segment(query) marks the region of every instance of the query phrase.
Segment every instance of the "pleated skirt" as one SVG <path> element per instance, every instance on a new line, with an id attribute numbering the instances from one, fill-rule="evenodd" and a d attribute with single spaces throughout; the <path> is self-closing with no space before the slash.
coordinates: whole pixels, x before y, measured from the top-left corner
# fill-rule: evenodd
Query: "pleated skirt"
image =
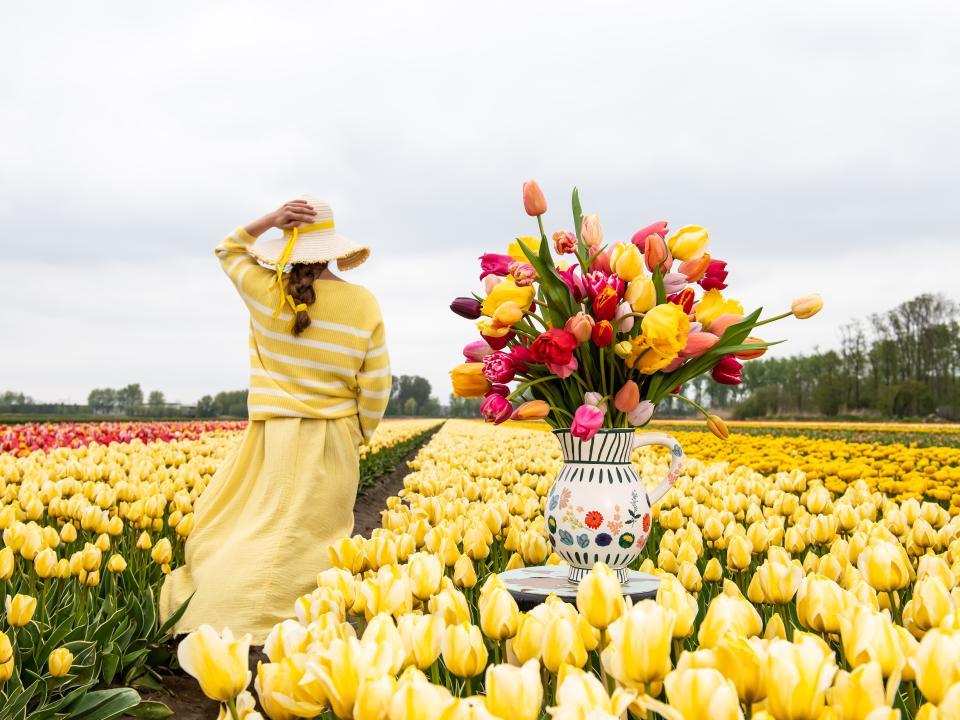
<path id="1" fill-rule="evenodd" d="M 253 644 L 262 644 L 273 625 L 294 615 L 294 600 L 316 588 L 316 573 L 330 566 L 327 548 L 333 542 L 352 533 L 354 504 L 359 480 L 358 447 L 361 441 L 358 419 L 354 416 L 337 420 L 281 418 L 250 422 L 239 444 L 228 455 L 195 506 L 195 526 L 185 545 L 185 564 L 166 577 L 159 599 L 161 619 L 165 621 L 192 595 L 188 608 L 175 627 L 175 634 L 186 634 L 207 623 L 219 631 L 228 626 L 235 635 L 251 633 Z"/>

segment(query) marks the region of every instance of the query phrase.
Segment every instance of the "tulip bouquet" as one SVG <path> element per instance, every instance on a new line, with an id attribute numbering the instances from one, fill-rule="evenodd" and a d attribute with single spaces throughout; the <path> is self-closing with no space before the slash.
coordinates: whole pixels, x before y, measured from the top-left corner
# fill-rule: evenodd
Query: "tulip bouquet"
<path id="1" fill-rule="evenodd" d="M 716 383 L 740 384 L 742 361 L 760 357 L 771 344 L 750 334 L 757 327 L 791 315 L 802 320 L 816 314 L 823 304 L 818 294 L 797 298 L 788 312 L 761 320 L 759 308 L 747 314 L 739 302 L 726 296 L 727 263 L 707 253 L 708 232 L 700 226 L 685 226 L 671 233 L 666 222 L 656 222 L 637 231 L 629 242 L 605 243 L 598 215 L 583 215 L 577 189 L 572 196 L 574 232 L 559 230 L 548 240 L 544 229 L 545 197 L 535 182 L 527 181 L 522 188 L 526 214 L 537 218 L 540 237 L 517 237 L 504 254 L 488 253 L 479 258 L 486 296 L 457 297 L 450 306 L 456 314 L 476 321 L 481 338 L 464 347 L 465 361 L 451 371 L 455 395 L 482 398 L 481 413 L 488 422 L 500 423 L 510 419 L 545 419 L 552 427 L 570 427 L 574 436 L 587 441 L 602 427 L 643 426 L 650 420 L 658 403 L 669 396 L 686 401 L 703 413 L 712 432 L 723 437 L 727 432 L 722 420 L 679 393 L 686 382 L 708 372 Z M 512 392 L 507 384 L 518 381 Z"/>

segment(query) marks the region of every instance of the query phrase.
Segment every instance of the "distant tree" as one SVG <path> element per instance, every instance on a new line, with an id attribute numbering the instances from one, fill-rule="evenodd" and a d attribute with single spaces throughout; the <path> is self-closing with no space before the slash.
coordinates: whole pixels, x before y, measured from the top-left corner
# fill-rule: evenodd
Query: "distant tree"
<path id="1" fill-rule="evenodd" d="M 90 391 L 87 403 L 93 412 L 97 414 L 107 414 L 115 411 L 117 406 L 117 391 L 110 388 L 98 388 Z"/>
<path id="2" fill-rule="evenodd" d="M 130 384 L 116 391 L 116 402 L 120 409 L 129 414 L 133 414 L 140 410 L 144 400 L 143 392 L 139 384 Z"/>
<path id="3" fill-rule="evenodd" d="M 403 404 L 403 411 L 405 415 L 412 416 L 416 414 L 418 406 L 416 400 L 412 397 L 408 397 Z"/>
<path id="4" fill-rule="evenodd" d="M 448 411 L 449 416 L 455 418 L 476 418 L 480 417 L 479 407 L 481 402 L 480 398 L 458 398 L 452 394 L 449 396 Z"/>
<path id="5" fill-rule="evenodd" d="M 150 406 L 155 408 L 166 404 L 165 398 L 163 392 L 155 390 L 150 392 L 148 399 L 148 403 Z"/>
<path id="6" fill-rule="evenodd" d="M 5 410 L 15 410 L 26 405 L 33 405 L 35 400 L 21 392 L 9 391 L 0 392 L 0 409 Z"/>
<path id="7" fill-rule="evenodd" d="M 214 402 L 213 397 L 209 395 L 205 395 L 199 399 L 197 403 L 196 412 L 198 417 L 207 418 L 214 416 Z"/>

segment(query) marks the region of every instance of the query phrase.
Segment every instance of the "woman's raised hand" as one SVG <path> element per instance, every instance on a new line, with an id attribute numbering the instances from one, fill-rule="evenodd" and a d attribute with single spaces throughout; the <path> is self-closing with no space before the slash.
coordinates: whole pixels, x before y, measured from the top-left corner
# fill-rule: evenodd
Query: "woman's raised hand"
<path id="1" fill-rule="evenodd" d="M 298 226 L 311 223 L 316 216 L 316 211 L 307 201 L 298 199 L 286 203 L 277 210 L 272 213 L 272 226 L 281 229 L 292 229 Z"/>
<path id="2" fill-rule="evenodd" d="M 272 227 L 286 230 L 306 224 L 310 224 L 316 218 L 316 211 L 307 201 L 298 199 L 286 203 L 278 209 L 245 226 L 244 230 L 250 235 L 256 238 Z"/>

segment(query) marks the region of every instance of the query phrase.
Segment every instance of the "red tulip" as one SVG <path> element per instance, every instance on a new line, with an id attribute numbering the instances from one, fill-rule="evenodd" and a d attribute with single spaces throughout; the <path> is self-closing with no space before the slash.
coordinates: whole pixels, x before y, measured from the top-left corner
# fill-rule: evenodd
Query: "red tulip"
<path id="1" fill-rule="evenodd" d="M 601 348 L 607 346 L 612 342 L 614 335 L 612 324 L 607 320 L 601 320 L 594 325 L 591 334 L 591 339 L 596 346 Z"/>
<path id="2" fill-rule="evenodd" d="M 706 290 L 715 289 L 722 290 L 727 287 L 726 280 L 728 273 L 725 269 L 727 262 L 719 260 L 711 260 L 702 278 L 698 283 Z"/>
<path id="3" fill-rule="evenodd" d="M 724 355 L 717 363 L 711 371 L 711 376 L 717 383 L 731 385 L 739 385 L 742 381 L 741 374 L 743 365 L 732 355 Z"/>
<path id="4" fill-rule="evenodd" d="M 619 301 L 619 297 L 616 291 L 608 285 L 605 285 L 596 296 L 593 301 L 593 312 L 597 320 L 611 320 L 615 317 Z"/>

